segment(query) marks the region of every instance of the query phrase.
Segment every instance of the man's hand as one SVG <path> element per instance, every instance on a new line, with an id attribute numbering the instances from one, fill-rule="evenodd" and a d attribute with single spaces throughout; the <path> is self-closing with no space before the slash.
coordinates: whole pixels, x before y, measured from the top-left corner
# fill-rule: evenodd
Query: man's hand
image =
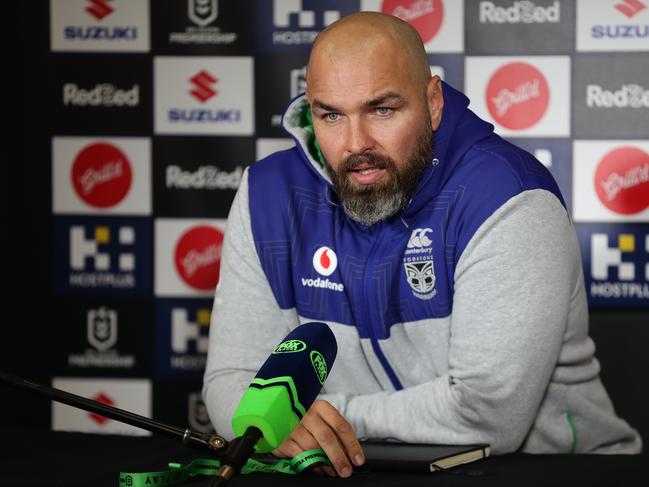
<path id="1" fill-rule="evenodd" d="M 328 466 L 314 468 L 315 473 L 323 472 L 335 477 L 336 473 L 342 477 L 349 477 L 352 473 L 352 464 L 360 467 L 364 462 L 364 454 L 359 442 L 351 426 L 339 412 L 329 403 L 323 400 L 316 400 L 311 406 L 301 421 L 286 440 L 272 453 L 276 456 L 284 458 L 292 458 L 304 451 L 321 447 L 333 465 L 334 469 Z"/>

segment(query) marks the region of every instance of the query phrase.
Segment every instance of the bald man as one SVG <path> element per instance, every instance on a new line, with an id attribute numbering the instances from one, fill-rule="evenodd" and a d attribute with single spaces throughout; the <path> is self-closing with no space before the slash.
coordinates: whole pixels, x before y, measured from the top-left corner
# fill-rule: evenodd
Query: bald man
<path id="1" fill-rule="evenodd" d="M 533 453 L 638 453 L 642 444 L 637 432 L 617 416 L 600 380 L 593 342 L 588 335 L 588 315 L 578 244 L 562 196 L 548 171 L 534 157 L 493 134 L 493 127 L 468 110 L 469 99 L 430 73 L 422 41 L 410 25 L 386 14 L 360 13 L 345 17 L 322 31 L 314 45 L 307 70 L 308 91 L 290 103 L 282 122 L 297 146 L 255 163 L 245 173 L 229 217 L 210 334 L 210 347 L 204 385 L 204 399 L 216 431 L 231 436 L 230 418 L 246 386 L 277 343 L 300 322 L 325 321 L 335 333 L 340 352 L 322 393 L 275 455 L 289 457 L 316 446 L 324 449 L 334 465 L 321 471 L 346 477 L 365 460 L 358 438 L 389 438 L 410 442 L 452 444 L 490 443 L 495 454 L 520 450 Z"/>

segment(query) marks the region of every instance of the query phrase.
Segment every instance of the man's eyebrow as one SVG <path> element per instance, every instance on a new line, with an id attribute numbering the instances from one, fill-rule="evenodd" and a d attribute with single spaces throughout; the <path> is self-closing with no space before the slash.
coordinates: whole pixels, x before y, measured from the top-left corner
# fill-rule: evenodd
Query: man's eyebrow
<path id="1" fill-rule="evenodd" d="M 327 104 L 315 98 L 312 104 L 312 109 L 320 109 L 326 111 L 335 112 L 339 111 L 336 107 Z"/>
<path id="2" fill-rule="evenodd" d="M 362 108 L 370 108 L 380 106 L 388 102 L 403 104 L 407 101 L 399 94 L 395 92 L 389 92 L 380 96 L 362 103 Z M 325 111 L 334 112 L 341 111 L 337 107 L 325 103 L 315 98 L 312 104 L 312 109 L 320 109 Z"/>
<path id="3" fill-rule="evenodd" d="M 375 107 L 380 106 L 388 102 L 397 103 L 405 103 L 406 100 L 399 94 L 395 92 L 388 92 L 376 98 L 367 101 L 363 103 L 363 107 Z"/>

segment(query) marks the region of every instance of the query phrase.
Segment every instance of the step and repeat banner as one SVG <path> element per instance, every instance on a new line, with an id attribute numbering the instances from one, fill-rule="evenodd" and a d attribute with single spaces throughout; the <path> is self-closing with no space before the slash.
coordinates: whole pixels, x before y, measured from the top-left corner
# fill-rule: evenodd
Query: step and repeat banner
<path id="1" fill-rule="evenodd" d="M 55 313 L 61 325 L 53 349 L 52 385 L 140 414 L 206 432 L 211 428 L 200 396 L 214 289 L 218 282 L 221 250 L 230 205 L 245 167 L 268 154 L 293 145 L 279 125 L 287 102 L 306 88 L 305 69 L 313 39 L 321 29 L 342 16 L 361 10 L 385 11 L 409 22 L 419 31 L 428 53 L 431 71 L 470 96 L 472 110 L 493 123 L 498 133 L 535 155 L 553 173 L 565 197 L 579 237 L 590 307 L 649 309 L 649 0 L 247 0 L 53 0 L 49 1 L 48 116 L 50 128 Z M 52 428 L 59 430 L 146 433 L 102 417 L 56 404 L 52 408 Z"/>

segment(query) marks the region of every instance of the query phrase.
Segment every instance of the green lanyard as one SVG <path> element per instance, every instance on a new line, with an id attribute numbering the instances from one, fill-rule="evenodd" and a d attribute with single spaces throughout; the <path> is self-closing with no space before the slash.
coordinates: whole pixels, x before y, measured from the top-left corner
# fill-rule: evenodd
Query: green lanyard
<path id="1" fill-rule="evenodd" d="M 178 463 L 168 463 L 170 470 L 165 471 L 132 473 L 128 472 L 120 472 L 119 487 L 173 486 L 183 483 L 198 475 L 213 476 L 221 465 L 220 459 L 197 459 L 183 466 Z M 255 472 L 278 473 L 293 475 L 298 474 L 315 463 L 331 464 L 321 448 L 305 451 L 290 460 L 280 459 L 273 463 L 266 463 L 251 459 L 243 466 L 241 473 L 246 474 Z"/>

